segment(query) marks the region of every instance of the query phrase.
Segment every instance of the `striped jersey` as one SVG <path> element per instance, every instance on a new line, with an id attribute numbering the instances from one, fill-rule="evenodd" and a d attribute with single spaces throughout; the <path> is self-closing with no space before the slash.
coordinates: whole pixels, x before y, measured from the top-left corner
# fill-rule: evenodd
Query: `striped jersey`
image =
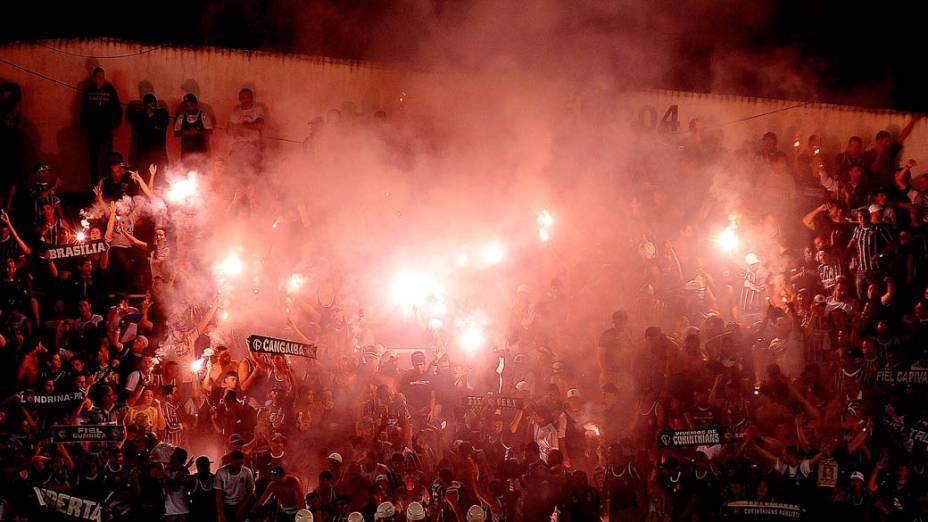
<path id="1" fill-rule="evenodd" d="M 878 223 L 863 227 L 858 226 L 854 231 L 853 238 L 856 247 L 857 257 L 857 266 L 859 270 L 870 271 L 878 270 L 879 267 L 873 258 L 883 252 L 886 248 L 893 240 L 892 234 L 886 225 L 881 223 Z"/>
<path id="2" fill-rule="evenodd" d="M 739 303 L 742 311 L 749 312 L 758 312 L 765 303 L 765 295 L 767 287 L 765 277 L 759 272 L 754 272 L 749 270 L 745 273 Z"/>

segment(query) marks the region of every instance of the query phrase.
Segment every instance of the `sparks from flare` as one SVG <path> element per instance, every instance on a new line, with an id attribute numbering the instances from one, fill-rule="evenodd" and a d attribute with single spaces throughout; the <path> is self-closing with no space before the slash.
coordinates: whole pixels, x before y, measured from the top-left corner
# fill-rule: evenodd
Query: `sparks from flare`
<path id="1" fill-rule="evenodd" d="M 394 303 L 402 308 L 408 313 L 414 308 L 422 307 L 430 297 L 441 296 L 441 287 L 433 276 L 429 273 L 408 271 L 400 273 L 393 278 L 389 293 Z"/>
<path id="2" fill-rule="evenodd" d="M 217 264 L 215 267 L 215 271 L 220 278 L 234 278 L 239 276 L 243 271 L 243 265 L 241 260 L 238 255 L 233 253 L 228 256 Z"/>

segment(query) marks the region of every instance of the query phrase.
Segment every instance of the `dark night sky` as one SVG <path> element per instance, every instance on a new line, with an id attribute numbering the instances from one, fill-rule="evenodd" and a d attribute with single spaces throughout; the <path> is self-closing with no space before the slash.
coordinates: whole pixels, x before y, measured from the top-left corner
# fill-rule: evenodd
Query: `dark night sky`
<path id="1" fill-rule="evenodd" d="M 589 12 L 580 14 L 584 24 L 594 24 L 600 32 L 614 30 L 625 46 L 649 46 L 659 38 L 668 56 L 659 73 L 635 82 L 638 86 L 808 100 L 928 112 L 928 100 L 913 76 L 923 62 L 916 29 L 903 25 L 907 18 L 904 3 L 872 2 L 856 7 L 850 3 L 808 1 L 648 0 L 604 2 L 612 7 L 606 15 L 593 0 L 584 0 Z M 54 3 L 37 0 L 3 8 L 20 12 L 0 18 L 0 42 L 34 39 L 107 36 L 157 44 L 188 44 L 313 54 L 341 58 L 406 63 L 420 62 L 422 47 L 437 33 L 465 18 L 471 0 L 202 0 L 145 2 L 145 12 L 126 12 L 127 3 L 87 2 Z M 801 84 L 815 86 L 784 91 L 771 78 L 770 70 L 800 71 Z M 734 54 L 747 57 L 746 64 L 767 63 L 767 73 L 748 65 L 729 66 L 724 57 Z"/>

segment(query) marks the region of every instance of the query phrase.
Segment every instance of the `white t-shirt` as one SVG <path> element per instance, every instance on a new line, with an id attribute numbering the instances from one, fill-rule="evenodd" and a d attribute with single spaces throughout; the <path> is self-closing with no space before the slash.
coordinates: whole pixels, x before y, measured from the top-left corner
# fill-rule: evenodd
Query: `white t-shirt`
<path id="1" fill-rule="evenodd" d="M 188 495 L 185 487 L 180 484 L 175 484 L 172 488 L 165 487 L 165 515 L 169 516 L 186 514 L 190 514 L 190 507 Z M 184 469 L 179 471 L 166 471 L 167 476 L 173 480 L 180 479 L 189 474 L 188 470 Z"/>
<path id="2" fill-rule="evenodd" d="M 232 474 L 229 465 L 225 465 L 218 469 L 215 476 L 214 485 L 214 489 L 218 489 L 223 491 L 223 500 L 226 505 L 236 506 L 245 500 L 246 496 L 255 492 L 255 484 L 253 471 L 243 465 L 238 474 Z"/>
<path id="3" fill-rule="evenodd" d="M 265 119 L 265 111 L 261 105 L 255 103 L 247 109 L 241 107 L 240 105 L 234 108 L 229 119 L 230 123 L 237 125 L 244 123 L 253 123 L 260 119 Z M 234 142 L 254 142 L 260 140 L 261 136 L 261 131 L 242 127 L 237 130 L 234 137 Z"/>
<path id="4" fill-rule="evenodd" d="M 556 422 L 541 426 L 534 424 L 534 441 L 538 444 L 541 458 L 546 464 L 550 451 L 559 449 L 558 439 L 566 438 L 566 434 L 567 422 L 565 413 L 561 412 L 555 421 Z"/>
<path id="5" fill-rule="evenodd" d="M 809 459 L 802 459 L 797 466 L 789 466 L 781 460 L 777 459 L 775 466 L 776 471 L 785 476 L 791 478 L 795 478 L 799 474 L 803 477 L 808 477 L 811 473 L 811 465 Z"/>

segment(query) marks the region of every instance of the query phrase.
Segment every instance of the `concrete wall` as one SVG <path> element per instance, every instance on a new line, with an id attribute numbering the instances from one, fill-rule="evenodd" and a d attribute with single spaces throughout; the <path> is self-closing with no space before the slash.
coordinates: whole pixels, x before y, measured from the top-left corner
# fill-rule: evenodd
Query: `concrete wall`
<path id="1" fill-rule="evenodd" d="M 0 58 L 71 85 L 86 83 L 93 66 L 102 65 L 125 103 L 140 99 L 146 92 L 153 92 L 172 114 L 186 92 L 196 93 L 206 109 L 213 112 L 222 129 L 242 87 L 247 85 L 255 90 L 258 100 L 269 108 L 267 136 L 300 142 L 307 136 L 309 120 L 331 109 L 353 105 L 355 111 L 369 115 L 380 108 L 392 113 L 402 110 L 416 111 L 400 98 L 412 83 L 419 89 L 458 89 L 460 78 L 371 65 L 300 56 L 215 49 L 154 48 L 117 41 L 58 41 L 0 47 Z M 659 123 L 669 105 L 678 106 L 679 131 L 684 133 L 691 118 L 702 117 L 710 130 L 717 133 L 726 147 L 737 148 L 755 143 L 766 130 L 773 130 L 781 136 L 781 148 L 789 148 L 795 136 L 823 135 L 827 152 L 839 152 L 850 135 L 860 135 L 867 144 L 880 129 L 899 130 L 908 118 L 904 113 L 808 103 L 794 109 L 796 102 L 664 91 L 636 91 L 627 93 L 615 117 L 634 126 L 642 119 L 647 133 L 652 109 Z M 79 92 L 0 62 L 0 80 L 12 80 L 23 86 L 23 124 L 32 146 L 31 155 L 49 163 L 66 178 L 65 190 L 80 190 L 86 184 L 85 152 L 77 124 Z M 921 120 L 910 137 L 903 155 L 928 166 L 928 122 Z M 116 150 L 128 151 L 131 135 L 129 124 L 121 125 L 116 140 Z M 221 130 L 213 135 L 212 148 L 222 152 L 226 138 Z M 272 140 L 270 144 L 284 149 L 301 146 L 296 142 Z M 169 155 L 178 157 L 178 140 L 169 137 Z M 408 93 L 413 101 L 417 93 Z"/>

